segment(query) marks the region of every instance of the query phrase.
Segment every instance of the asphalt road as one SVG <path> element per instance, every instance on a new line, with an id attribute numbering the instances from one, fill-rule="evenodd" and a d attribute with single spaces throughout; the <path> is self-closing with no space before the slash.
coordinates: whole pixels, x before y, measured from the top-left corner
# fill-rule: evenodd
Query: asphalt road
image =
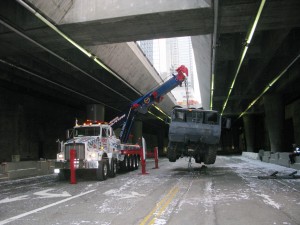
<path id="1" fill-rule="evenodd" d="M 66 181 L 58 181 L 55 175 L 51 175 L 4 182 L 0 182 L 0 224 L 45 225 L 71 224 L 75 225 L 102 224 L 106 225 L 155 224 L 170 224 L 191 225 L 195 224 L 216 225 L 267 225 L 290 224 L 295 225 L 300 224 L 300 180 L 259 180 L 257 176 L 269 174 L 276 170 L 282 173 L 291 173 L 290 169 L 240 157 L 224 157 L 218 156 L 216 164 L 201 169 L 201 165 L 193 163 L 192 170 L 188 168 L 187 158 L 180 159 L 175 163 L 169 163 L 167 159 L 160 159 L 159 169 L 153 169 L 154 163 L 151 159 L 147 163 L 147 169 L 148 175 L 142 175 L 140 170 L 119 174 L 115 177 L 101 182 L 95 180 L 92 176 L 78 179 L 76 184 L 71 185 Z"/>

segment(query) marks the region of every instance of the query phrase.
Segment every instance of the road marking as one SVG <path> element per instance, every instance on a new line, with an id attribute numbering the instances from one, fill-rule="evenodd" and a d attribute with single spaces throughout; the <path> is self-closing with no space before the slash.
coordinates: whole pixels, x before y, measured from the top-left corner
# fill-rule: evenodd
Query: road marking
<path id="1" fill-rule="evenodd" d="M 0 201 L 0 204 L 5 203 L 16 201 L 28 199 L 28 195 L 23 195 L 18 197 L 12 198 L 6 198 Z"/>
<path id="2" fill-rule="evenodd" d="M 175 188 L 171 196 L 167 200 L 160 210 L 150 222 L 151 225 L 154 224 L 155 220 L 160 217 L 160 216 L 166 209 L 169 205 L 171 201 L 172 201 L 174 197 L 177 193 L 179 189 L 177 186 L 176 189 Z"/>
<path id="3" fill-rule="evenodd" d="M 35 213 L 51 207 L 68 201 L 82 196 L 90 193 L 95 191 L 97 190 L 92 190 L 85 192 L 71 197 L 48 205 L 42 207 L 25 213 L 12 217 L 2 221 L 0 221 L 0 225 L 6 224 L 8 223 L 24 217 Z"/>
<path id="4" fill-rule="evenodd" d="M 67 192 L 65 191 L 60 194 L 54 193 L 48 193 L 48 192 L 56 189 L 46 189 L 48 190 L 44 190 L 39 192 L 34 193 L 34 195 L 38 195 L 41 196 L 37 198 L 48 198 L 63 197 L 70 197 L 71 195 Z"/>
<path id="5" fill-rule="evenodd" d="M 118 198 L 119 199 L 125 199 L 132 198 L 143 197 L 147 196 L 144 194 L 140 194 L 136 192 L 132 191 L 127 193 L 125 191 L 121 191 L 121 192 L 120 194 L 120 190 L 115 189 L 111 189 L 111 190 L 105 192 L 104 195 L 109 196 L 113 196 Z"/>
<path id="6" fill-rule="evenodd" d="M 177 193 L 179 189 L 177 185 L 175 185 L 162 200 L 158 203 L 157 204 L 151 211 L 143 220 L 140 224 L 141 225 L 149 224 L 153 224 L 154 223 L 156 218 L 160 216 L 165 210 L 173 199 Z M 157 214 L 156 212 L 156 215 L 154 215 L 157 210 L 159 210 Z M 152 221 L 148 222 L 150 218 L 151 220 Z"/>

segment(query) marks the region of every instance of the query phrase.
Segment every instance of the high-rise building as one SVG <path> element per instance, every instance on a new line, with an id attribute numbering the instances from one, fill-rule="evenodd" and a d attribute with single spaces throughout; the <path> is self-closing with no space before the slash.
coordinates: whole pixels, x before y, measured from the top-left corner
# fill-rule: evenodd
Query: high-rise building
<path id="1" fill-rule="evenodd" d="M 137 43 L 140 47 L 148 59 L 152 64 L 152 65 L 154 64 L 153 57 L 153 40 L 147 40 L 143 41 L 137 41 Z"/>
<path id="2" fill-rule="evenodd" d="M 184 65 L 188 68 L 189 72 L 188 82 L 189 86 L 193 87 L 194 86 L 193 73 L 193 51 L 192 47 L 191 38 L 189 37 L 180 37 L 176 38 L 170 38 L 166 39 L 167 53 L 167 65 L 172 73 L 175 69 L 182 65 Z"/>
<path id="3" fill-rule="evenodd" d="M 168 79 L 171 74 L 175 72 L 175 71 L 179 66 L 184 65 L 189 69 L 189 75 L 187 81 L 187 86 L 179 87 L 175 88 L 172 92 L 177 100 L 177 104 L 184 106 L 186 106 L 189 101 L 188 105 L 194 107 L 200 107 L 200 99 L 195 99 L 194 86 L 199 84 L 194 84 L 194 57 L 192 45 L 190 37 L 180 37 L 178 38 L 158 39 L 154 40 L 140 41 L 138 43 L 145 54 L 158 72 L 164 80 Z"/>
<path id="4" fill-rule="evenodd" d="M 153 40 L 153 65 L 156 69 L 162 78 L 162 79 L 166 79 L 167 65 L 166 58 L 167 60 L 166 53 L 166 39 L 157 39 Z"/>

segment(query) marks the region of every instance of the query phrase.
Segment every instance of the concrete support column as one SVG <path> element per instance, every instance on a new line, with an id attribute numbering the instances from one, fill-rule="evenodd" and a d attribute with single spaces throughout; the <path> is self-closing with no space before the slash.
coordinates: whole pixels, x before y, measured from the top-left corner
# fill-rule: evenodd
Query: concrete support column
<path id="1" fill-rule="evenodd" d="M 165 131 L 164 127 L 160 127 L 162 128 L 158 130 L 157 135 L 158 151 L 159 155 L 162 155 L 164 146 L 164 137 Z"/>
<path id="2" fill-rule="evenodd" d="M 300 143 L 300 101 L 296 101 L 298 102 L 294 103 L 293 110 L 293 121 L 294 137 L 295 143 L 299 145 Z"/>
<path id="3" fill-rule="evenodd" d="M 244 116 L 243 119 L 245 134 L 246 144 L 246 148 L 247 152 L 254 152 L 254 143 L 255 131 L 254 120 L 254 116 L 250 114 L 248 114 Z"/>
<path id="4" fill-rule="evenodd" d="M 104 121 L 105 119 L 105 106 L 104 106 L 100 104 L 89 104 L 91 105 L 87 105 L 86 110 L 87 108 L 87 119 L 91 120 L 95 120 Z"/>
<path id="5" fill-rule="evenodd" d="M 268 96 L 264 96 L 264 104 L 266 119 L 266 124 L 269 136 L 271 151 L 272 152 L 278 152 L 282 151 L 282 139 L 284 123 L 284 107 L 282 97 L 281 95 L 266 95 Z"/>
<path id="6" fill-rule="evenodd" d="M 210 35 L 205 35 L 195 36 L 191 37 L 193 49 L 195 49 L 198 51 L 194 51 L 196 67 L 198 76 L 199 83 L 201 99 L 202 101 L 202 105 L 205 109 L 209 109 L 210 105 L 210 91 L 211 83 L 211 67 L 212 45 L 212 35 L 208 34 Z"/>
<path id="7" fill-rule="evenodd" d="M 142 121 L 138 120 L 136 120 L 133 125 L 132 131 L 133 137 L 132 141 L 135 145 L 136 143 L 141 144 L 142 144 L 141 139 L 142 141 L 142 136 L 143 126 Z"/>

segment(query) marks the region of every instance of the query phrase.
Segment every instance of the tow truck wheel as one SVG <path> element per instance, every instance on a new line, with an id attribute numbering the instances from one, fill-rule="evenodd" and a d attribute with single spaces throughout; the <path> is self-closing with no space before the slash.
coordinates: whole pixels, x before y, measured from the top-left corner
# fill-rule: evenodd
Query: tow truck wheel
<path id="1" fill-rule="evenodd" d="M 138 169 L 139 165 L 138 156 L 136 155 L 134 155 L 134 161 L 135 169 Z"/>
<path id="2" fill-rule="evenodd" d="M 128 171 L 132 170 L 132 159 L 131 155 L 127 157 L 127 171 Z"/>
<path id="3" fill-rule="evenodd" d="M 127 167 L 126 163 L 127 165 L 127 156 L 124 156 L 124 157 L 123 161 L 120 161 L 120 170 L 122 171 L 126 171 Z"/>
<path id="4" fill-rule="evenodd" d="M 128 156 L 125 156 L 124 161 L 124 171 L 128 171 L 129 164 L 128 166 L 129 163 L 129 159 Z"/>
<path id="5" fill-rule="evenodd" d="M 117 159 L 116 158 L 112 158 L 111 163 L 109 176 L 111 177 L 115 177 L 117 172 Z"/>
<path id="6" fill-rule="evenodd" d="M 58 180 L 60 181 L 64 181 L 70 179 L 70 171 L 64 170 L 62 169 L 58 175 Z"/>
<path id="7" fill-rule="evenodd" d="M 198 154 L 194 157 L 195 159 L 196 164 L 197 163 L 201 163 L 201 159 L 202 161 L 201 156 L 202 155 Z"/>
<path id="8" fill-rule="evenodd" d="M 99 160 L 98 168 L 96 172 L 97 179 L 101 181 L 105 180 L 107 179 L 108 171 L 108 160 L 104 159 L 100 161 Z"/>
<path id="9" fill-rule="evenodd" d="M 131 166 L 130 170 L 135 170 L 136 168 L 135 160 L 135 156 L 133 155 L 131 155 L 130 159 L 131 157 Z"/>

